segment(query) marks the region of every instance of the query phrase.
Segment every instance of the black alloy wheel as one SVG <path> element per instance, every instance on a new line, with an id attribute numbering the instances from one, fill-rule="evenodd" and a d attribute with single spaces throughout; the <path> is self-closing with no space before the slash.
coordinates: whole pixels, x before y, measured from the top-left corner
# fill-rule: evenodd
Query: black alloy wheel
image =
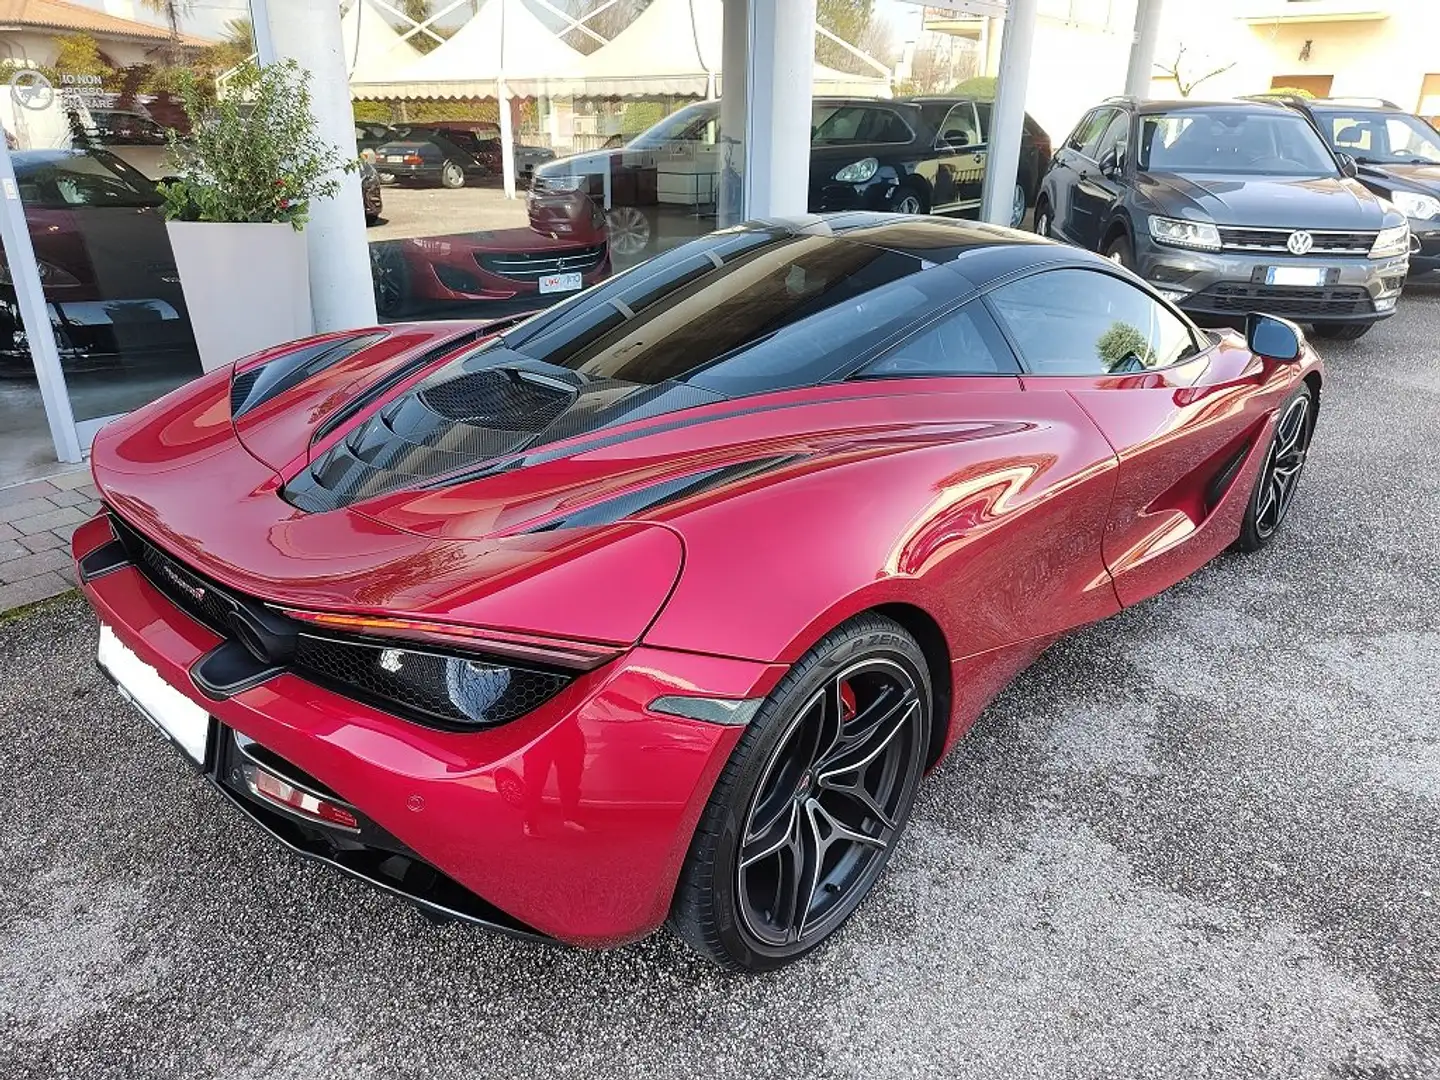
<path id="1" fill-rule="evenodd" d="M 794 666 L 754 718 L 721 777 L 694 837 L 672 909 L 672 926 L 693 948 L 726 968 L 769 970 L 804 956 L 834 933 L 861 903 L 879 877 L 906 822 L 925 766 L 931 723 L 931 692 L 924 656 L 916 642 L 899 625 L 878 616 L 862 616 L 833 632 Z"/>
<path id="2" fill-rule="evenodd" d="M 1257 550 L 1269 543 L 1284 521 L 1292 504 L 1309 449 L 1315 422 L 1315 395 L 1307 384 L 1301 391 L 1288 399 L 1279 411 L 1274 432 L 1253 491 L 1242 528 L 1240 546 L 1246 550 Z"/>

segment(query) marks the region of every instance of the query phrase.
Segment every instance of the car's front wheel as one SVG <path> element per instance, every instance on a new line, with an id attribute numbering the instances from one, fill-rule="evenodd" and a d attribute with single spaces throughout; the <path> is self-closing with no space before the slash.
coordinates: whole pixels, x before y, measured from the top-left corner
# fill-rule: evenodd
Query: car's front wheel
<path id="1" fill-rule="evenodd" d="M 654 231 L 649 217 L 639 208 L 631 206 L 615 206 L 606 214 L 609 247 L 613 254 L 626 257 L 643 254 L 652 244 Z"/>
<path id="2" fill-rule="evenodd" d="M 1117 264 L 1133 271 L 1135 267 L 1135 259 L 1133 247 L 1129 238 L 1122 233 L 1114 237 L 1106 247 L 1105 252 L 1106 257 Z"/>
<path id="3" fill-rule="evenodd" d="M 732 969 L 767 970 L 795 960 L 819 946 L 849 918 L 878 879 L 907 820 L 926 762 L 932 719 L 932 693 L 924 656 L 914 638 L 890 619 L 868 614 L 837 628 L 798 661 L 755 715 L 717 783 L 694 835 L 672 906 L 671 925 L 698 953 Z"/>
<path id="4" fill-rule="evenodd" d="M 1374 324 L 1370 323 L 1317 323 L 1312 326 L 1314 334 L 1318 337 L 1334 340 L 1348 341 L 1357 339 L 1368 333 Z"/>
<path id="5" fill-rule="evenodd" d="M 1238 546 L 1245 551 L 1256 551 L 1268 544 L 1285 520 L 1293 500 L 1308 453 L 1317 415 L 1317 399 L 1315 391 L 1306 383 L 1280 407 L 1270 443 L 1246 511 Z"/>
<path id="6" fill-rule="evenodd" d="M 1037 202 L 1034 215 L 1033 224 L 1034 231 L 1041 236 L 1049 238 L 1052 236 L 1052 214 L 1048 203 L 1042 196 Z"/>

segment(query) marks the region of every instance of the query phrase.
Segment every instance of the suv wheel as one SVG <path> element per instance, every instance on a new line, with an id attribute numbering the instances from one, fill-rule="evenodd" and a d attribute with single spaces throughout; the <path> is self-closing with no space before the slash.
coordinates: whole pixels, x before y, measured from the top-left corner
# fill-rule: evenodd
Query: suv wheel
<path id="1" fill-rule="evenodd" d="M 1372 327 L 1374 323 L 1315 323 L 1312 328 L 1316 336 L 1333 340 L 1349 341 L 1358 339 L 1367 333 Z"/>
<path id="2" fill-rule="evenodd" d="M 1033 224 L 1034 232 L 1049 239 L 1052 233 L 1052 221 L 1051 212 L 1047 202 L 1043 198 L 1037 202 Z"/>
<path id="3" fill-rule="evenodd" d="M 1122 233 L 1110 241 L 1105 250 L 1104 255 L 1115 263 L 1133 271 L 1135 267 L 1135 259 L 1132 245 L 1128 237 Z"/>

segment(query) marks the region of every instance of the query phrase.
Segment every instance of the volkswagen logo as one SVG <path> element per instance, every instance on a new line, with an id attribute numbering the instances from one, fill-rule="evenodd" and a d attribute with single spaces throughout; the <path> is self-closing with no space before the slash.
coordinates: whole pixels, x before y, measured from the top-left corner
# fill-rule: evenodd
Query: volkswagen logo
<path id="1" fill-rule="evenodd" d="M 1293 231 L 1287 239 L 1286 247 L 1291 253 L 1298 256 L 1305 255 L 1311 251 L 1314 241 L 1312 234 L 1307 231 Z"/>

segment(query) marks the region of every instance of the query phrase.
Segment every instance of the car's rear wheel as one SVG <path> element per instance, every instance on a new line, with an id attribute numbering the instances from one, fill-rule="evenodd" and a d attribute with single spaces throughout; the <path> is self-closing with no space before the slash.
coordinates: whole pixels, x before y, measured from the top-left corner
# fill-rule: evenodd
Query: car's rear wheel
<path id="1" fill-rule="evenodd" d="M 756 714 L 721 775 L 695 833 L 673 903 L 670 924 L 698 952 L 726 968 L 766 971 L 797 959 L 820 945 L 848 919 L 878 879 L 906 823 L 925 764 L 931 724 L 932 694 L 924 657 L 916 641 L 893 620 L 873 615 L 859 617 L 832 632 L 797 662 Z"/>
<path id="2" fill-rule="evenodd" d="M 613 254 L 623 256 L 635 256 L 643 253 L 650 247 L 653 237 L 652 225 L 647 215 L 637 207 L 627 206 L 616 206 L 607 212 L 608 239 L 610 250 Z"/>
<path id="3" fill-rule="evenodd" d="M 1316 395 L 1309 385 L 1302 383 L 1302 388 L 1285 402 L 1279 411 L 1274 431 L 1244 518 L 1239 544 L 1243 550 L 1255 551 L 1268 544 L 1285 520 L 1293 500 L 1308 452 L 1316 418 Z"/>
<path id="4" fill-rule="evenodd" d="M 1023 185 L 1017 182 L 1012 197 L 1012 216 L 1010 224 L 1011 228 L 1018 228 L 1022 224 L 1027 206 L 1027 197 Z"/>
<path id="5" fill-rule="evenodd" d="M 409 285 L 409 273 L 407 264 L 396 243 L 382 241 L 369 244 L 373 287 L 377 314 L 383 317 L 393 317 L 404 310 L 408 299 Z"/>
<path id="6" fill-rule="evenodd" d="M 1315 323 L 1312 328 L 1316 336 L 1326 339 L 1348 341 L 1357 339 L 1368 333 L 1374 324 L 1370 323 Z"/>
<path id="7" fill-rule="evenodd" d="M 459 189 L 465 185 L 466 179 L 463 168 L 455 162 L 447 160 L 441 167 L 440 176 L 440 184 L 447 189 Z"/>

